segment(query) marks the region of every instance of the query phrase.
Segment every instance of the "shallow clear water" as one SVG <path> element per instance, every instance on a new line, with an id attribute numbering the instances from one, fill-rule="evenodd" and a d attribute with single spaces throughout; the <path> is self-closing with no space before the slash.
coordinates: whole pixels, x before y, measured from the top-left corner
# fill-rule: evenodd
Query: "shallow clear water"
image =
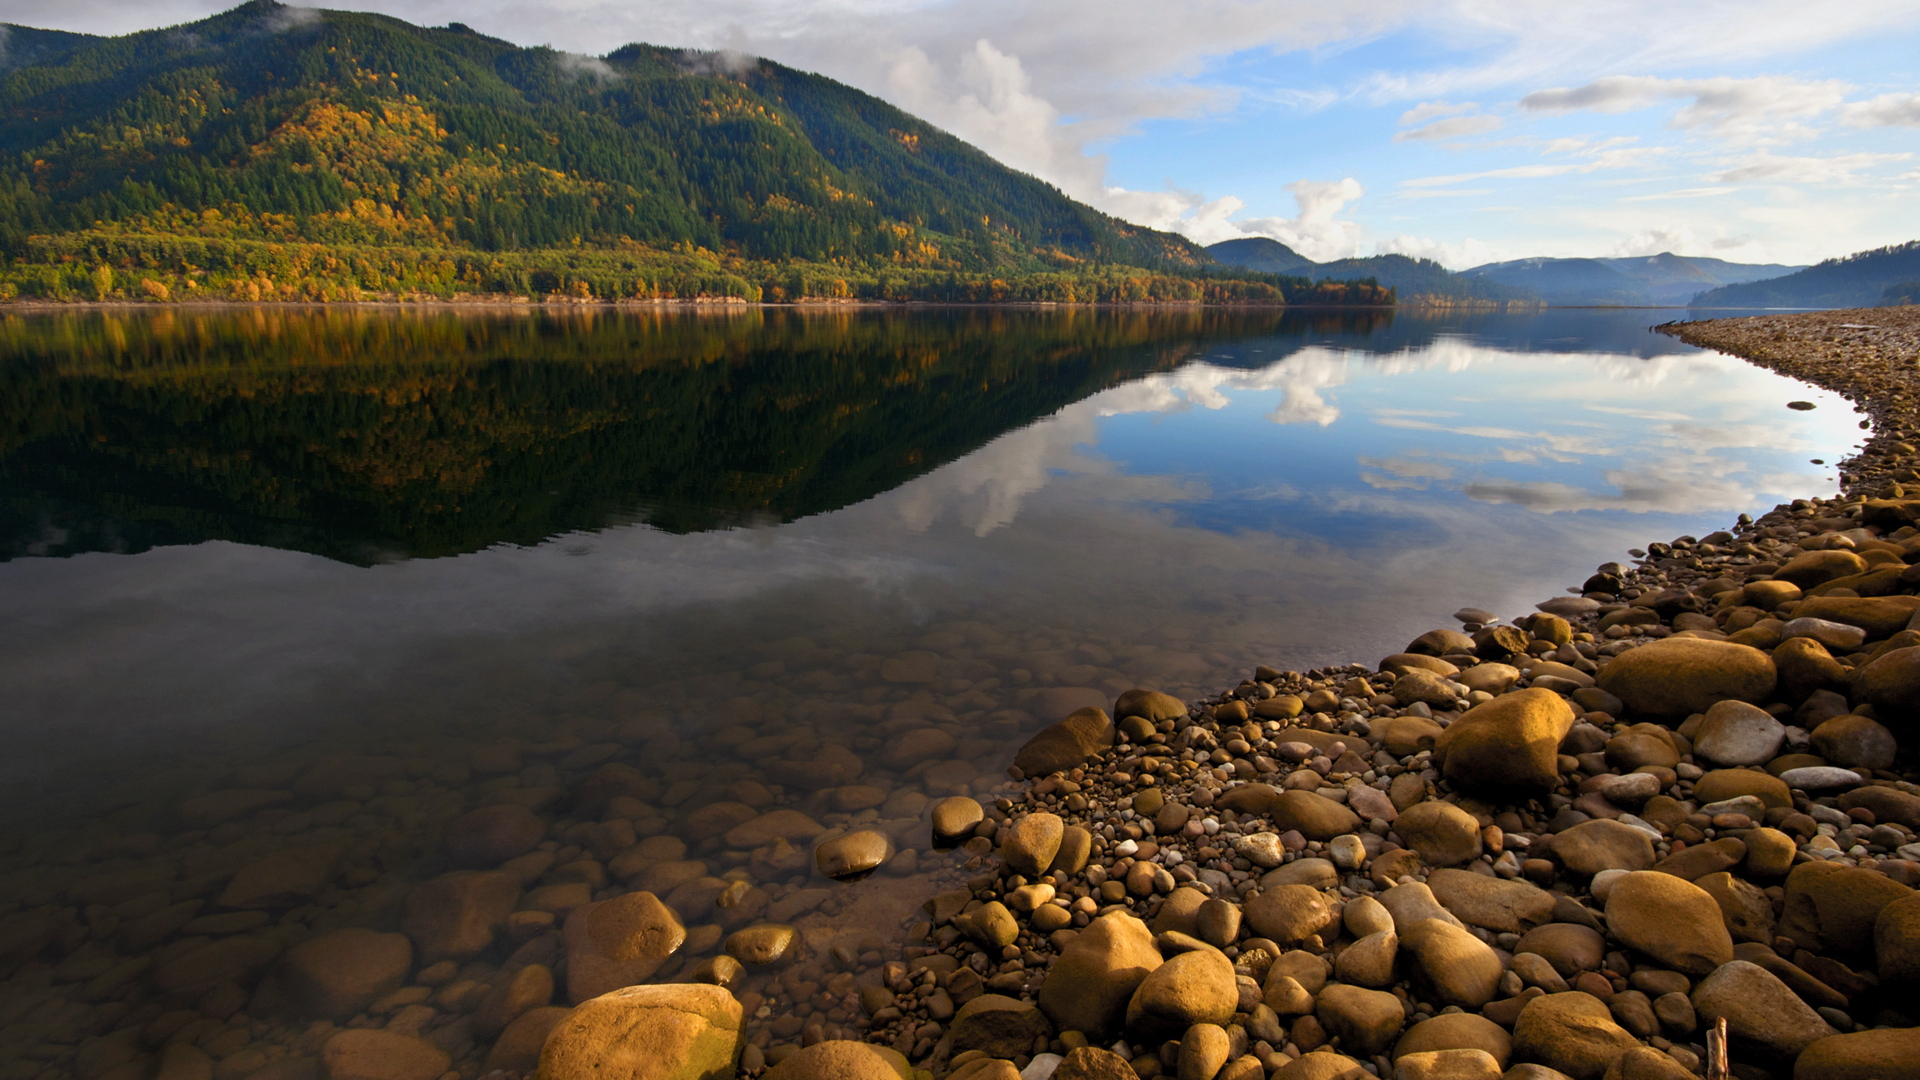
<path id="1" fill-rule="evenodd" d="M 828 828 L 876 821 L 905 850 L 924 848 L 923 796 L 987 790 L 1024 737 L 1073 708 L 1145 684 L 1188 698 L 1231 686 L 1260 663 L 1285 668 L 1379 658 L 1468 604 L 1515 616 L 1645 541 L 1713 530 L 1780 501 L 1834 489 L 1834 463 L 1859 441 L 1858 415 L 1834 396 L 1647 331 L 1674 312 L 1552 311 L 1528 315 L 1008 312 L 562 316 L 249 312 L 12 317 L 2 322 L 0 486 L 0 773 L 10 834 L 0 842 L 0 917 L 69 927 L 0 954 L 0 1052 L 33 1045 L 37 1070 L 68 1068 L 60 1048 L 156 1009 L 203 1008 L 198 997 L 141 980 L 56 1032 L 45 1003 L 77 992 L 72 939 L 113 957 L 156 947 L 121 927 L 156 896 L 220 905 L 221 872 L 293 844 L 361 843 L 335 876 L 243 931 L 286 944 L 336 924 L 394 925 L 393 890 L 446 868 L 437 830 L 452 815 L 491 801 L 531 802 L 554 824 L 550 848 L 577 855 L 578 783 L 611 760 L 640 770 L 638 829 L 688 838 L 707 875 L 730 870 L 781 897 L 825 884 L 805 867 L 687 834 L 702 805 L 793 806 Z M 858 920 L 889 934 L 924 893 L 933 858 L 904 860 L 799 921 L 822 945 Z M 225 821 L 183 820 L 182 799 L 231 788 L 287 793 Z M 862 771 L 825 782 L 809 770 L 828 746 L 852 752 Z M 290 1022 L 242 1042 L 270 1057 L 301 1053 Z M 692 926 L 716 917 L 697 889 L 680 914 Z M 884 804 L 854 811 L 849 786 L 876 788 Z M 260 972 L 231 977 L 250 995 Z"/>

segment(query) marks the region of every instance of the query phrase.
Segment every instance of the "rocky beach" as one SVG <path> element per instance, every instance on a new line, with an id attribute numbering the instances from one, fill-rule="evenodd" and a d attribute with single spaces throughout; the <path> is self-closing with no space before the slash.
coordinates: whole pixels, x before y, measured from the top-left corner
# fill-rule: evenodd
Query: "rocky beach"
<path id="1" fill-rule="evenodd" d="M 1920 318 L 1913 309 L 1873 309 L 1673 324 L 1661 330 L 1848 396 L 1870 416 L 1866 448 L 1842 465 L 1840 496 L 1801 499 L 1707 535 L 1647 544 L 1525 612 L 1468 608 L 1383 659 L 1297 672 L 1260 666 L 1227 691 L 1199 697 L 1200 654 L 1075 628 L 944 624 L 890 650 L 798 639 L 717 682 L 700 728 L 660 715 L 655 693 L 610 679 L 569 690 L 558 723 L 503 699 L 498 713 L 345 753 L 317 746 L 233 757 L 192 793 L 130 797 L 99 820 L 9 831 L 0 848 L 0 1080 L 683 1080 L 717 1078 L 928 1080 L 1261 1080 L 1651 1080 L 1710 1075 L 1709 1033 L 1724 1023 L 1731 1074 L 1747 1080 L 1920 1077 L 1920 794 L 1908 744 L 1920 710 Z"/>

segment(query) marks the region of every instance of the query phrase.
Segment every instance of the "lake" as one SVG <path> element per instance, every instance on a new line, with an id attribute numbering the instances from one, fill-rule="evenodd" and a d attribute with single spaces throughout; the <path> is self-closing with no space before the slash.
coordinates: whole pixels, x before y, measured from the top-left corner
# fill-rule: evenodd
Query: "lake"
<path id="1" fill-rule="evenodd" d="M 1018 744 L 1047 722 L 1141 684 L 1189 698 L 1229 688 L 1263 664 L 1286 669 L 1377 660 L 1470 604 L 1513 618 L 1646 542 L 1709 532 L 1782 501 L 1835 490 L 1835 464 L 1860 442 L 1860 416 L 1841 398 L 1649 331 L 1684 312 L 1581 310 L 1493 313 L 1094 310 L 419 312 L 181 309 L 0 318 L 0 702 L 0 1059 L 59 1065 L 84 1041 L 185 1012 L 223 1052 L 223 1076 L 301 1055 L 310 1018 L 270 997 L 278 952 L 329 928 L 399 926 L 412 884 L 458 865 L 446 823 L 478 806 L 524 806 L 546 835 L 511 853 L 526 892 L 458 972 L 482 988 L 586 900 L 652 884 L 693 931 L 663 975 L 710 954 L 721 932 L 771 911 L 798 925 L 813 951 L 875 964 L 954 857 L 926 850 L 928 799 L 992 792 Z M 816 833 L 871 824 L 897 851 L 877 877 L 834 885 L 810 866 Z M 445 994 L 402 1015 L 477 1070 L 492 1040 Z M 830 980 L 750 975 L 778 1042 L 782 1016 Z M 304 865 L 285 887 L 246 889 L 276 857 Z M 851 1013 L 823 1005 L 809 1021 L 840 1025 Z M 751 902 L 714 907 L 736 880 Z"/>

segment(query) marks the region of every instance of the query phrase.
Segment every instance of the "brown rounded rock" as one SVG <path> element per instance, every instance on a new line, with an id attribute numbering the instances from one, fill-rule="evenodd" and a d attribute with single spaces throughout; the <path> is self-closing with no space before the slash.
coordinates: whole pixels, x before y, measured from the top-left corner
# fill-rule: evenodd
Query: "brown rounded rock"
<path id="1" fill-rule="evenodd" d="M 1573 1080 L 1601 1080 L 1614 1061 L 1640 1042 L 1614 1022 L 1607 1006 L 1597 998 L 1578 990 L 1536 997 L 1524 1006 L 1514 1026 L 1513 1051 L 1517 1061 L 1541 1064 L 1564 1073 Z"/>
<path id="2" fill-rule="evenodd" d="M 1903 1080 L 1916 1074 L 1915 1062 L 1920 1062 L 1920 1027 L 1875 1029 L 1830 1036 L 1812 1043 L 1794 1060 L 1793 1080 Z"/>
<path id="3" fill-rule="evenodd" d="M 1790 560 L 1772 575 L 1773 580 L 1790 584 L 1802 590 L 1831 581 L 1865 572 L 1869 565 L 1854 551 L 1841 549 L 1827 549 L 1801 553 Z"/>
<path id="4" fill-rule="evenodd" d="M 435 1080 L 450 1067 L 451 1059 L 443 1050 L 424 1039 L 382 1030 L 350 1029 L 338 1032 L 328 1039 L 322 1049 L 322 1058 L 329 1080 Z"/>
<path id="5" fill-rule="evenodd" d="M 1037 778 L 1073 768 L 1112 747 L 1115 739 L 1115 724 L 1102 709 L 1090 707 L 1077 710 L 1064 719 L 1037 733 L 1016 753 L 1014 764 L 1028 778 Z"/>
<path id="6" fill-rule="evenodd" d="M 1324 893 L 1308 885 L 1280 885 L 1263 890 L 1243 905 L 1243 919 L 1255 934 L 1283 945 L 1301 942 L 1335 924 L 1338 916 Z"/>
<path id="7" fill-rule="evenodd" d="M 1036 1040 L 1052 1038 L 1053 1030 L 1044 1014 L 1032 1004 L 998 994 L 982 994 L 964 1004 L 952 1018 L 949 1032 L 955 1052 L 976 1049 L 996 1058 L 1010 1058 L 1031 1052 Z"/>
<path id="8" fill-rule="evenodd" d="M 1032 878 L 1037 877 L 1045 872 L 1060 848 L 1064 833 L 1064 822 L 1056 815 L 1044 812 L 1026 814 L 1001 831 L 1000 856 L 1016 873 Z"/>
<path id="9" fill-rule="evenodd" d="M 1188 716 L 1187 706 L 1177 697 L 1155 690 L 1136 688 L 1121 694 L 1115 703 L 1114 715 L 1116 719 L 1131 717 L 1140 717 L 1154 723 L 1166 720 L 1181 720 Z"/>
<path id="10" fill-rule="evenodd" d="M 1149 972 L 1129 1000 L 1124 1021 L 1128 1033 L 1142 1039 L 1175 1036 L 1197 1023 L 1226 1024 L 1237 1009 L 1239 994 L 1231 961 L 1218 951 L 1206 949 L 1177 954 Z"/>
<path id="11" fill-rule="evenodd" d="M 1052 1080 L 1137 1080 L 1137 1074 L 1126 1059 L 1111 1051 L 1097 1047 L 1087 1046 L 1071 1049 L 1052 1072 Z"/>
<path id="12" fill-rule="evenodd" d="M 1095 920 L 1063 950 L 1038 994 L 1038 1004 L 1059 1031 L 1079 1030 L 1092 1040 L 1105 1042 L 1119 1033 L 1130 999 L 1148 974 L 1163 962 L 1145 923 L 1124 912 L 1112 912 Z"/>
<path id="13" fill-rule="evenodd" d="M 1793 806 L 1790 791 L 1784 781 L 1763 772 L 1747 769 L 1721 769 L 1708 772 L 1693 783 L 1695 801 L 1703 805 L 1748 795 L 1758 798 L 1769 808 Z"/>
<path id="14" fill-rule="evenodd" d="M 1395 1045 L 1391 1056 L 1396 1060 L 1410 1054 L 1460 1049 L 1472 1049 L 1486 1052 L 1504 1069 L 1510 1061 L 1513 1041 L 1507 1031 L 1491 1020 L 1477 1014 L 1463 1012 L 1438 1015 L 1414 1025 L 1403 1034 Z"/>
<path id="15" fill-rule="evenodd" d="M 913 1071 L 901 1054 L 888 1048 L 853 1040 L 826 1040 L 804 1048 L 786 1058 L 766 1073 L 767 1080 L 905 1080 Z"/>
<path id="16" fill-rule="evenodd" d="M 1607 925 L 1611 934 L 1626 945 L 1657 960 L 1667 967 L 1695 976 L 1705 975 L 1733 958 L 1733 943 L 1719 906 L 1712 896 L 1691 882 L 1668 874 L 1651 871 L 1632 872 L 1614 881 L 1606 902 Z"/>
<path id="17" fill-rule="evenodd" d="M 1575 923 L 1548 923 L 1524 934 L 1514 948 L 1515 953 L 1533 953 L 1546 959 L 1563 978 L 1570 979 L 1584 972 L 1599 970 L 1603 962 L 1606 949 L 1605 938 L 1597 930 Z"/>
<path id="18" fill-rule="evenodd" d="M 1330 1034 L 1338 1037 L 1344 1049 L 1370 1057 L 1391 1047 L 1404 1025 L 1405 1011 L 1398 997 L 1390 993 L 1341 984 L 1329 984 L 1317 997 L 1314 1015 Z"/>
<path id="19" fill-rule="evenodd" d="M 875 870 L 893 856 L 893 845 L 888 835 L 872 828 L 849 833 L 821 843 L 815 849 L 814 858 L 817 869 L 826 877 L 838 880 L 861 877 Z"/>
<path id="20" fill-rule="evenodd" d="M 1481 827 L 1473 816 L 1451 803 L 1436 798 L 1413 805 L 1399 815 L 1394 827 L 1407 847 L 1417 853 L 1424 864 L 1435 867 L 1453 866 L 1476 858 L 1481 852 Z"/>
<path id="21" fill-rule="evenodd" d="M 640 984 L 652 976 L 686 941 L 686 930 L 674 912 L 650 892 L 634 892 L 574 909 L 564 923 L 562 936 L 567 958 L 567 988 L 569 998 L 577 1004 L 622 987 Z"/>
<path id="22" fill-rule="evenodd" d="M 1296 830 L 1310 840 L 1326 841 L 1358 829 L 1361 823 L 1357 815 L 1345 806 L 1305 790 L 1285 790 L 1273 797 L 1265 813 L 1279 831 Z"/>
<path id="23" fill-rule="evenodd" d="M 1756 964 L 1736 959 L 1720 966 L 1694 988 L 1690 998 L 1698 1016 L 1708 1025 L 1726 1018 L 1730 1035 L 1735 1039 L 1762 1046 L 1782 1058 L 1791 1059 L 1818 1040 L 1836 1034 L 1830 1025 L 1776 976 Z"/>
<path id="24" fill-rule="evenodd" d="M 1719 701 L 1732 699 L 1758 704 L 1774 689 L 1777 676 L 1770 656 L 1747 646 L 1696 638 L 1669 637 L 1623 652 L 1598 673 L 1598 687 L 1620 699 L 1631 713 L 1678 719 L 1697 712 L 1702 713 Z"/>
<path id="25" fill-rule="evenodd" d="M 413 949 L 407 936 L 354 927 L 318 935 L 287 950 L 280 960 L 280 984 L 289 1001 L 304 1015 L 344 1020 L 362 1011 L 376 999 L 401 986 L 411 968 Z"/>
<path id="26" fill-rule="evenodd" d="M 974 830 L 984 819 L 984 810 L 976 800 L 965 796 L 953 796 L 941 800 L 933 806 L 930 813 L 933 835 L 936 845 L 949 846 L 962 842 L 973 834 Z"/>
<path id="27" fill-rule="evenodd" d="M 1434 748 L 1434 759 L 1442 764 L 1443 774 L 1450 782 L 1468 790 L 1551 789 L 1558 781 L 1558 747 L 1576 720 L 1565 699 L 1551 690 L 1532 688 L 1501 695 L 1470 709 L 1441 733 Z"/>
<path id="28" fill-rule="evenodd" d="M 1430 918 L 1413 923 L 1401 932 L 1401 945 L 1416 958 L 1421 975 L 1442 1002 L 1476 1010 L 1491 1001 L 1497 992 L 1505 968 L 1499 956 L 1492 948 L 1468 931 L 1447 921 Z"/>
<path id="29" fill-rule="evenodd" d="M 731 1080 L 743 1045 L 741 1004 L 724 988 L 700 984 L 666 984 L 625 987 L 582 1003 L 551 1031 L 541 1054 L 538 1069 L 541 1080 Z"/>
<path id="30" fill-rule="evenodd" d="M 519 877 L 502 871 L 455 872 L 425 882 L 408 891 L 400 928 L 414 943 L 422 963 L 432 963 L 444 959 L 465 959 L 478 953 L 491 944 L 515 906 L 521 892 Z"/>
<path id="31" fill-rule="evenodd" d="M 1861 716 L 1850 714 L 1829 719 L 1812 732 L 1812 747 L 1814 752 L 1831 764 L 1847 768 L 1886 769 L 1892 767 L 1897 749 L 1895 737 L 1889 729 L 1875 721 Z"/>
<path id="32" fill-rule="evenodd" d="M 547 836 L 547 823 L 530 809 L 517 803 L 478 808 L 454 819 L 446 827 L 445 840 L 448 852 L 455 862 L 463 866 L 478 869 L 496 867 L 501 863 L 534 850 Z"/>
<path id="33" fill-rule="evenodd" d="M 1644 831 L 1621 822 L 1607 819 L 1596 819 L 1579 823 L 1554 837 L 1551 848 L 1553 854 L 1570 872 L 1589 877 L 1607 869 L 1644 870 L 1655 864 L 1656 856 L 1652 838 Z"/>
<path id="34" fill-rule="evenodd" d="M 545 1006 L 531 1009 L 515 1018 L 500 1031 L 482 1066 L 484 1073 L 498 1069 L 531 1075 L 537 1067 L 541 1052 L 551 1031 L 573 1011 L 568 1007 Z"/>
<path id="35" fill-rule="evenodd" d="M 1778 676 L 1777 692 L 1788 703 L 1797 704 L 1805 701 L 1814 691 L 1845 686 L 1849 672 L 1847 668 L 1839 663 L 1823 645 L 1808 637 L 1794 637 L 1783 642 L 1771 652 Z"/>
<path id="36" fill-rule="evenodd" d="M 1797 865 L 1786 878 L 1784 905 L 1777 931 L 1814 951 L 1844 957 L 1871 956 L 1875 950 L 1875 925 L 1883 909 L 1913 892 L 1874 870 L 1825 862 L 1810 862 Z"/>
<path id="37" fill-rule="evenodd" d="M 753 965 L 768 965 L 792 959 L 800 936 L 792 925 L 767 923 L 748 927 L 728 936 L 722 947 L 724 952 L 744 964 Z"/>

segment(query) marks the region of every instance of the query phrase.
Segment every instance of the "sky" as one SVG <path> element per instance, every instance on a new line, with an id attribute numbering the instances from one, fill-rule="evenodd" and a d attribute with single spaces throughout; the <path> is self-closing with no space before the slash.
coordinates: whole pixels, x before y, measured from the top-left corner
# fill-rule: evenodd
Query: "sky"
<path id="1" fill-rule="evenodd" d="M 1702 255 L 1749 263 L 1805 263 L 1920 237 L 1920 14 L 1920 0 L 1587 0 L 1382 0 L 1350 5 L 1314 0 L 702 0 L 361 0 L 347 5 L 433 26 L 456 20 L 516 43 L 600 56 L 629 41 L 743 52 L 827 75 L 887 99 L 1110 214 L 1208 242 L 1268 235 L 1317 260 L 1392 252 L 1433 258 L 1453 268 L 1529 256 Z M 196 19 L 233 5 L 217 0 L 0 0 L 0 22 L 100 33 L 121 33 Z"/>

